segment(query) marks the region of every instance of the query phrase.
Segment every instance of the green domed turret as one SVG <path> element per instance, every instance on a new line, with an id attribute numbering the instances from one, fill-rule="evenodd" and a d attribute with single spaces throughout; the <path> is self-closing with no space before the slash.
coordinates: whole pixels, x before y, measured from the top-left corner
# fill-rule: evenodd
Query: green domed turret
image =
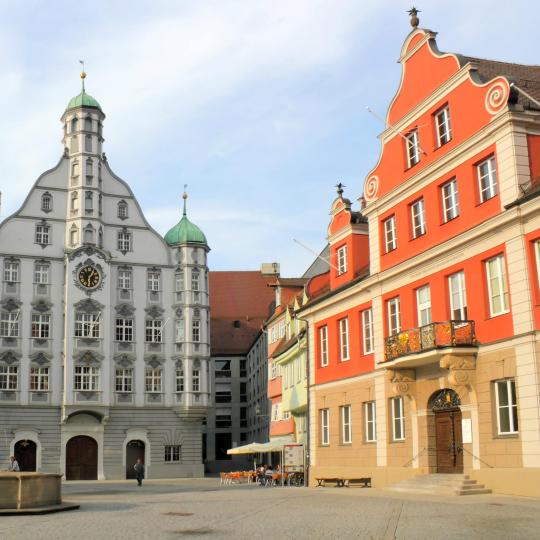
<path id="1" fill-rule="evenodd" d="M 180 244 L 193 243 L 198 244 L 207 245 L 206 237 L 199 227 L 189 221 L 187 217 L 186 208 L 187 193 L 183 193 L 184 205 L 183 216 L 179 223 L 169 230 L 165 236 L 165 241 L 168 245 L 172 246 Z"/>
<path id="2" fill-rule="evenodd" d="M 83 90 L 80 94 L 72 98 L 68 104 L 66 111 L 71 109 L 83 106 L 88 107 L 92 107 L 101 110 L 101 107 L 95 98 L 94 98 L 88 94 Z"/>

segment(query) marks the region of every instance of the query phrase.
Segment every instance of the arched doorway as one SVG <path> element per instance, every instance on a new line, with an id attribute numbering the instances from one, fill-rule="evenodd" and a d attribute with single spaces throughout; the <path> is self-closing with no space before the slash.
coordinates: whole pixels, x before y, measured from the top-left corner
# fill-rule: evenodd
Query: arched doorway
<path id="1" fill-rule="evenodd" d="M 98 445 L 94 438 L 81 435 L 69 439 L 66 446 L 66 480 L 97 480 L 98 458 Z"/>
<path id="2" fill-rule="evenodd" d="M 140 440 L 130 440 L 126 446 L 126 479 L 134 479 L 136 475 L 134 468 L 134 466 L 138 459 L 141 459 L 142 463 L 145 464 L 145 443 Z"/>
<path id="3" fill-rule="evenodd" d="M 460 408 L 461 402 L 457 393 L 451 389 L 443 389 L 433 393 L 429 400 L 428 406 L 434 413 L 435 420 L 434 424 L 436 445 L 437 473 L 463 473 L 463 455 L 462 428 L 461 424 L 462 416 Z"/>
<path id="4" fill-rule="evenodd" d="M 14 447 L 14 456 L 19 465 L 21 471 L 28 472 L 32 472 L 36 471 L 37 445 L 33 440 L 18 440 Z"/>

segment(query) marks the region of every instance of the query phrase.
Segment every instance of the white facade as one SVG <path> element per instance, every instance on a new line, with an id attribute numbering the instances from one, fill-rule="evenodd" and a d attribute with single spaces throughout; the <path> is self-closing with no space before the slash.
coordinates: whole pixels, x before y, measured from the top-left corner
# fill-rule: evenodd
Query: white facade
<path id="1" fill-rule="evenodd" d="M 97 478 L 123 478 L 131 465 L 125 449 L 133 439 L 142 448 L 148 477 L 171 477 L 201 475 L 201 424 L 209 404 L 208 382 L 209 336 L 207 244 L 186 242 L 170 246 L 148 224 L 128 185 L 111 171 L 102 148 L 102 110 L 93 106 L 77 106 L 64 112 L 64 154 L 56 166 L 39 177 L 20 209 L 0 225 L 0 315 L 0 464 L 15 450 L 21 433 L 36 445 L 36 465 L 44 471 L 60 471 L 75 479 L 78 465 L 67 454 L 67 441 L 81 434 L 97 442 Z M 95 465 L 81 464 L 87 477 Z"/>

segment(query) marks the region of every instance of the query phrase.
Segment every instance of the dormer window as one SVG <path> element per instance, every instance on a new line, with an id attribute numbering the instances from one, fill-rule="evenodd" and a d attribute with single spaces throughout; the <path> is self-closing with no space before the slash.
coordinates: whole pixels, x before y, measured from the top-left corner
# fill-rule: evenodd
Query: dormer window
<path id="1" fill-rule="evenodd" d="M 435 119 L 436 129 L 437 135 L 438 147 L 442 146 L 447 143 L 452 139 L 451 125 L 450 120 L 449 110 L 448 105 L 441 110 L 435 114 Z"/>
<path id="2" fill-rule="evenodd" d="M 406 142 L 406 146 L 408 165 L 409 168 L 417 164 L 420 160 L 420 150 L 418 132 L 419 131 L 415 130 L 410 132 L 405 136 Z"/>
<path id="3" fill-rule="evenodd" d="M 129 218 L 128 217 L 128 207 L 127 203 L 123 200 L 122 200 L 118 203 L 117 208 L 117 212 L 118 218 L 123 219 L 121 220 Z"/>
<path id="4" fill-rule="evenodd" d="M 45 212 L 49 212 L 52 211 L 52 195 L 48 192 L 47 192 L 42 195 L 41 200 L 41 210 Z"/>
<path id="5" fill-rule="evenodd" d="M 343 274 L 347 272 L 347 246 L 345 245 L 340 247 L 337 251 L 337 261 L 338 273 L 339 275 Z"/>

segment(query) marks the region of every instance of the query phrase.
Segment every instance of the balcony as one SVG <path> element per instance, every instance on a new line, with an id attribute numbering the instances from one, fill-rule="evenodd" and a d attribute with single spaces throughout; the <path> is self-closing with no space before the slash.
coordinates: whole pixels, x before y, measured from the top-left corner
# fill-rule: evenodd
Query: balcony
<path id="1" fill-rule="evenodd" d="M 282 377 L 277 377 L 269 380 L 268 383 L 267 394 L 269 399 L 282 395 Z"/>
<path id="2" fill-rule="evenodd" d="M 270 427 L 270 437 L 277 436 L 282 436 L 296 433 L 295 432 L 295 426 L 294 417 L 288 418 L 290 419 L 276 421 L 272 420 Z"/>
<path id="3" fill-rule="evenodd" d="M 389 362 L 404 357 L 410 357 L 415 354 L 415 360 L 405 362 L 410 366 L 426 364 L 432 361 L 433 351 L 437 357 L 438 349 L 467 348 L 473 348 L 477 346 L 474 321 L 455 321 L 436 322 L 420 327 L 404 331 L 385 339 L 385 361 Z"/>

